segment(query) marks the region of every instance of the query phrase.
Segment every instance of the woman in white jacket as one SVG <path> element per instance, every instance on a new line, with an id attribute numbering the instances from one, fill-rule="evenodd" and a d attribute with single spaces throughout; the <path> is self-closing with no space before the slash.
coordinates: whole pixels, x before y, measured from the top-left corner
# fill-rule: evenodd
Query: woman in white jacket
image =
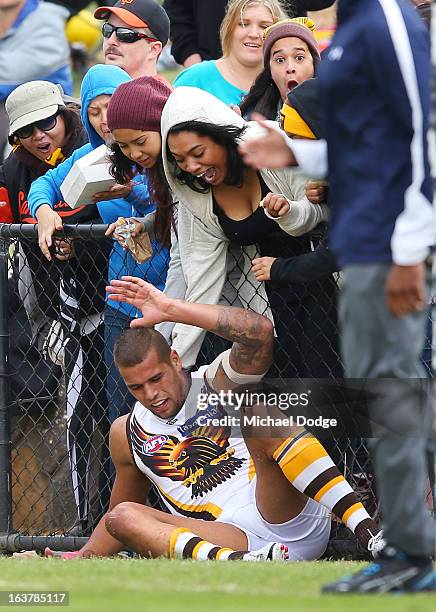
<path id="1" fill-rule="evenodd" d="M 184 300 L 203 303 L 228 303 L 240 305 L 271 317 L 268 297 L 278 304 L 290 301 L 288 295 L 267 295 L 263 284 L 259 283 L 251 272 L 251 261 L 258 253 L 273 256 L 272 250 L 282 250 L 277 255 L 301 254 L 311 249 L 308 233 L 329 216 L 326 206 L 312 204 L 305 196 L 306 179 L 289 169 L 275 171 L 263 170 L 258 172 L 245 167 L 237 151 L 237 143 L 259 129 L 256 124 L 248 123 L 223 103 L 207 92 L 195 88 L 179 87 L 170 95 L 161 117 L 162 157 L 169 186 L 179 203 L 178 222 L 178 234 L 180 261 L 172 260 L 167 283 L 180 282 L 180 276 L 175 280 L 175 269 L 182 270 L 185 284 Z M 184 364 L 188 366 L 195 364 L 204 336 L 203 330 L 177 323 L 172 330 L 172 345 L 182 357 Z M 272 222 L 260 205 L 265 196 L 271 198 L 270 192 L 288 200 L 290 205 L 287 214 Z M 320 374 L 307 373 L 299 362 L 292 368 L 281 367 L 274 373 L 286 376 L 307 376 Z M 296 347 L 306 334 L 306 320 L 293 330 L 301 337 L 293 339 Z M 278 331 L 278 340 L 284 349 L 285 361 L 291 361 L 292 347 L 285 346 L 283 337 Z M 283 332 L 290 322 L 283 320 L 282 311 L 276 317 L 276 329 L 281 323 Z M 293 319 L 299 316 L 292 307 Z M 301 312 L 308 310 L 306 305 Z"/>

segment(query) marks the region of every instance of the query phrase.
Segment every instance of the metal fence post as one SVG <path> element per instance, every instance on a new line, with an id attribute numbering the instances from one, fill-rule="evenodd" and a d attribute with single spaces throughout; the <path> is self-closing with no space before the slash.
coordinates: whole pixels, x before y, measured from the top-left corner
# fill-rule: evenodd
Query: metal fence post
<path id="1" fill-rule="evenodd" d="M 8 377 L 9 339 L 8 312 L 8 277 L 9 241 L 4 239 L 0 231 L 0 534 L 5 535 L 10 534 L 12 530 L 12 478 L 10 408 L 9 402 L 10 396 L 10 383 Z"/>

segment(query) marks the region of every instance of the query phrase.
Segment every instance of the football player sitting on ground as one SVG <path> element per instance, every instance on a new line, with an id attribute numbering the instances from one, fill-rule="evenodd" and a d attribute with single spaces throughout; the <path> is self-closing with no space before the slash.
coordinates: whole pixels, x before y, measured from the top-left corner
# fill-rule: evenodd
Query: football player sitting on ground
<path id="1" fill-rule="evenodd" d="M 245 438 L 217 420 L 227 412 L 210 397 L 261 381 L 272 360 L 273 328 L 268 319 L 251 311 L 230 307 L 192 303 L 172 299 L 138 277 L 124 277 L 113 281 L 108 289 L 111 299 L 134 305 L 142 314 L 118 340 L 114 354 L 115 361 L 128 388 L 138 401 L 131 413 L 116 419 L 111 428 L 110 447 L 116 473 L 109 510 L 78 555 L 82 557 L 113 555 L 126 547 L 144 556 L 168 556 L 172 558 L 266 560 L 270 559 L 311 560 L 319 558 L 326 549 L 330 533 L 330 512 L 334 513 L 353 531 L 361 544 L 371 551 L 377 549 L 381 536 L 378 528 L 317 439 L 301 429 L 289 429 L 287 436 L 269 438 L 250 435 Z M 212 364 L 190 374 L 183 370 L 180 357 L 152 327 L 163 320 L 199 326 L 233 342 L 232 348 L 218 356 Z M 145 500 L 152 484 L 169 513 L 145 506 Z M 209 399 L 207 409 L 199 409 L 199 391 Z"/>

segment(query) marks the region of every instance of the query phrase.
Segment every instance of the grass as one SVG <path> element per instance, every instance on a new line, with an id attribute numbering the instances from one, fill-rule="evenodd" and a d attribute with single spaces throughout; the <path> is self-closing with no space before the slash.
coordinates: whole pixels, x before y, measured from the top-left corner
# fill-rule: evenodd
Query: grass
<path id="1" fill-rule="evenodd" d="M 433 609 L 435 598 L 430 595 L 406 596 L 327 596 L 320 593 L 321 585 L 360 568 L 361 564 L 354 562 L 327 562 L 280 564 L 252 564 L 237 562 L 206 563 L 187 561 L 110 559 L 63 561 L 56 559 L 17 560 L 9 558 L 0 558 L 0 590 L 24 591 L 65 590 L 70 591 L 70 606 L 62 609 L 77 612 L 117 612 L 146 611 L 173 612 L 181 610 L 191 612 L 291 612 L 333 612 L 366 610 L 370 607 L 377 612 L 418 612 Z M 14 609 L 24 611 L 30 608 L 13 605 Z M 39 606 L 38 609 L 54 610 L 54 607 Z"/>

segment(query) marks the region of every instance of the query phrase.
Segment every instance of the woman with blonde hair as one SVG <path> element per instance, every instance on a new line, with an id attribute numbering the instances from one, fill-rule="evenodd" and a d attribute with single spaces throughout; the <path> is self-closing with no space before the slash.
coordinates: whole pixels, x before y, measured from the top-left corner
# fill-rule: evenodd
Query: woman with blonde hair
<path id="1" fill-rule="evenodd" d="M 220 33 L 223 55 L 220 59 L 216 60 L 205 61 L 190 67 L 181 73 L 174 82 L 175 87 L 182 85 L 196 87 L 209 92 L 227 104 L 239 104 L 242 98 L 250 89 L 257 76 L 263 68 L 263 48 L 262 33 L 264 29 L 287 17 L 284 6 L 283 0 L 229 0 L 225 16 L 221 26 Z"/>

